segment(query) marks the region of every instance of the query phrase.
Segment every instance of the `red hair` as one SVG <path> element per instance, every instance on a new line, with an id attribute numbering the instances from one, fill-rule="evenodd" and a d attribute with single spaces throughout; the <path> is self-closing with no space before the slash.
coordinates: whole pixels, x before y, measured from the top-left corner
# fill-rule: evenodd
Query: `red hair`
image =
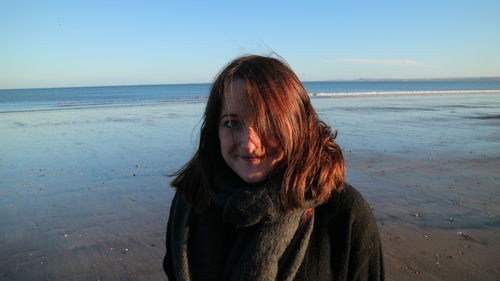
<path id="1" fill-rule="evenodd" d="M 343 190 L 345 163 L 341 150 L 334 140 L 336 136 L 326 124 L 319 119 L 302 84 L 290 68 L 283 62 L 274 58 L 251 55 L 238 58 L 229 63 L 219 74 L 212 85 L 205 111 L 202 125 L 198 150 L 190 161 L 176 173 L 172 185 L 196 206 L 202 208 L 208 206 L 212 202 L 214 170 L 222 165 L 226 165 L 221 155 L 218 131 L 219 118 L 221 113 L 225 89 L 236 77 L 245 80 L 249 102 L 254 111 L 253 123 L 256 131 L 266 148 L 266 141 L 278 139 L 278 151 L 284 155 L 278 168 L 284 173 L 281 188 L 282 207 L 289 210 L 303 206 L 307 197 L 318 201 L 327 200 L 333 190 Z"/>

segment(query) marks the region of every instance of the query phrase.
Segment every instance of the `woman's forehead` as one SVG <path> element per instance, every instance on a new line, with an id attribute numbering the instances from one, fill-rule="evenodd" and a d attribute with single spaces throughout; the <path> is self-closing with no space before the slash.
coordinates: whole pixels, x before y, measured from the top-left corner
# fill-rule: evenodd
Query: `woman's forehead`
<path id="1" fill-rule="evenodd" d="M 234 78 L 226 84 L 223 95 L 225 100 L 229 100 L 234 99 L 240 100 L 247 97 L 246 81 L 240 78 Z"/>
<path id="2" fill-rule="evenodd" d="M 228 113 L 241 114 L 247 114 L 252 112 L 248 97 L 245 80 L 239 78 L 234 79 L 225 87 L 223 95 L 222 104 L 222 113 L 224 114 Z"/>

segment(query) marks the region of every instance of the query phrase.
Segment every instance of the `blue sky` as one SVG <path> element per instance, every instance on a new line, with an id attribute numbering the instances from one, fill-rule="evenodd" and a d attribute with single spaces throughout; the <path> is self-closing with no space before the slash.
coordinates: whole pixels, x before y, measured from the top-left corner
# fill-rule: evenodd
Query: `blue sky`
<path id="1" fill-rule="evenodd" d="M 16 88 L 183 83 L 210 82 L 219 70 L 230 60 L 239 55 L 253 53 L 265 55 L 275 52 L 285 59 L 303 81 L 369 78 L 423 78 L 500 76 L 500 1 L 441 1 L 411 0 L 387 1 L 138 1 L 41 1 L 1 0 L 0 8 L 0 88 Z"/>

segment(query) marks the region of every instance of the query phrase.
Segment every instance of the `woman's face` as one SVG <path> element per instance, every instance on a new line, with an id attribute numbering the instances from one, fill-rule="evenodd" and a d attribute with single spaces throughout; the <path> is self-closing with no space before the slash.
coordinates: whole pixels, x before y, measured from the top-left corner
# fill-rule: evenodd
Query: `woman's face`
<path id="1" fill-rule="evenodd" d="M 240 79 L 234 79 L 224 92 L 224 100 L 221 113 L 219 120 L 219 137 L 222 155 L 223 158 L 229 167 L 242 179 L 248 183 L 257 183 L 265 179 L 282 157 L 279 153 L 275 153 L 275 147 L 263 147 L 262 141 L 253 128 L 251 122 L 253 115 L 253 111 L 247 99 L 247 93 L 244 80 Z M 272 141 L 267 143 L 273 143 Z"/>

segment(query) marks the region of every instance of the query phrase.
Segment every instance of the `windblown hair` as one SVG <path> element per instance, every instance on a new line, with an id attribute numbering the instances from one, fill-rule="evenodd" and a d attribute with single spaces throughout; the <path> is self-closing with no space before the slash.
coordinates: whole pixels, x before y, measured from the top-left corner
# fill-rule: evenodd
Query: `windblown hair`
<path id="1" fill-rule="evenodd" d="M 334 140 L 336 136 L 326 124 L 319 119 L 302 84 L 290 68 L 282 61 L 274 58 L 251 55 L 237 58 L 228 64 L 217 76 L 211 88 L 204 115 L 198 149 L 190 161 L 174 174 L 172 185 L 198 208 L 208 207 L 213 201 L 214 181 L 214 171 L 225 164 L 221 154 L 218 130 L 225 89 L 237 78 L 245 80 L 249 103 L 254 112 L 252 123 L 265 148 L 271 139 L 276 141 L 277 149 L 283 156 L 277 168 L 282 171 L 281 198 L 283 207 L 287 210 L 303 207 L 306 198 L 311 198 L 318 201 L 327 200 L 333 190 L 341 191 L 344 185 L 345 163 L 341 150 Z"/>

